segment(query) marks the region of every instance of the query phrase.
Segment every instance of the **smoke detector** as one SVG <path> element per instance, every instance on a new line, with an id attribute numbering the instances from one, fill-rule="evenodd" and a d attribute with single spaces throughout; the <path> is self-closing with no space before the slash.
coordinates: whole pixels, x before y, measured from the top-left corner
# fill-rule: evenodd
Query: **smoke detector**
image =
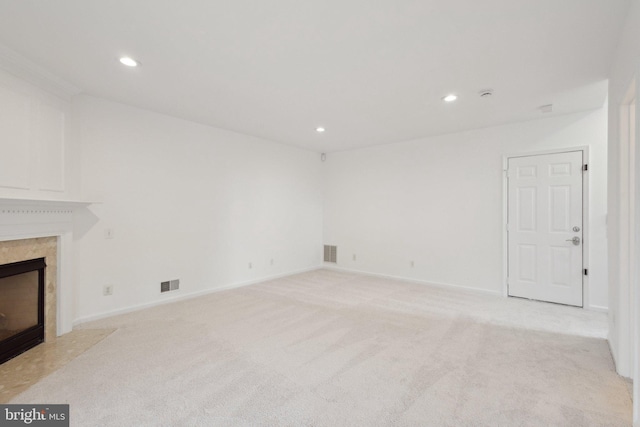
<path id="1" fill-rule="evenodd" d="M 482 98 L 490 98 L 493 94 L 493 90 L 491 89 L 486 89 L 479 91 L 479 96 Z"/>

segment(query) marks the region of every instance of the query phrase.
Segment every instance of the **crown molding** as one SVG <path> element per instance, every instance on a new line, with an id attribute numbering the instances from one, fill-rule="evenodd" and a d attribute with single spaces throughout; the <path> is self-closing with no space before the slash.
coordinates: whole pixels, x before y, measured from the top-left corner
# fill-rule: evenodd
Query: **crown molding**
<path id="1" fill-rule="evenodd" d="M 81 89 L 51 73 L 47 70 L 5 46 L 0 43 L 0 68 L 22 79 L 23 79 L 52 94 L 66 100 L 70 100 L 72 97 L 81 93 Z"/>

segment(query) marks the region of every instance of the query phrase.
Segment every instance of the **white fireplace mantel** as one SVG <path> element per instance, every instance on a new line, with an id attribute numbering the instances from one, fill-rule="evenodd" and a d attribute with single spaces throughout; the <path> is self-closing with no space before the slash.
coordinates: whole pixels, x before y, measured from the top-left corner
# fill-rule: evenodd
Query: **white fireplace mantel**
<path id="1" fill-rule="evenodd" d="M 57 335 L 59 336 L 71 331 L 75 314 L 74 306 L 73 261 L 73 247 L 74 211 L 84 208 L 92 204 L 91 202 L 72 200 L 50 200 L 38 199 L 4 198 L 0 197 L 0 241 L 24 239 L 43 237 L 58 237 L 58 248 L 57 253 L 58 261 L 57 288 Z"/>
<path id="2" fill-rule="evenodd" d="M 19 198 L 8 198 L 0 197 L 0 208 L 20 207 L 49 208 L 67 208 L 71 209 L 85 207 L 95 203 L 93 202 L 74 200 L 54 199 L 41 199 Z"/>

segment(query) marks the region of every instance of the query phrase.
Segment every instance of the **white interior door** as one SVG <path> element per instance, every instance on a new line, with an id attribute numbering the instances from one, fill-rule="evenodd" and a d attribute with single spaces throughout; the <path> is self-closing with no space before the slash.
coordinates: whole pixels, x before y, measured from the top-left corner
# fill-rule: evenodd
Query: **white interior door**
<path id="1" fill-rule="evenodd" d="M 583 214 L 582 186 L 583 160 L 581 151 L 510 158 L 508 164 L 508 294 L 513 296 L 577 306 L 583 306 L 583 226 L 582 222 Z"/>

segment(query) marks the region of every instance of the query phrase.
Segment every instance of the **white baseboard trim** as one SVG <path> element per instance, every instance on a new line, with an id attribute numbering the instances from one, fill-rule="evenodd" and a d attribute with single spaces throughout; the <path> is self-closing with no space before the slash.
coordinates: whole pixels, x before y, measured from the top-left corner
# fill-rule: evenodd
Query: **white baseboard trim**
<path id="1" fill-rule="evenodd" d="M 74 327 L 84 323 L 128 313 L 167 304 L 199 297 L 213 293 L 244 287 L 280 278 L 317 270 L 323 267 L 318 266 L 264 277 L 248 281 L 230 284 L 219 287 L 189 293 L 150 302 L 132 305 L 126 307 L 81 317 L 73 321 Z"/>
<path id="2" fill-rule="evenodd" d="M 590 305 L 584 308 L 591 311 L 603 312 L 604 313 L 608 313 L 608 307 L 594 305 Z"/>
<path id="3" fill-rule="evenodd" d="M 615 354 L 610 340 L 610 330 L 607 337 L 607 344 L 610 352 L 611 358 L 614 366 L 614 370 L 617 374 L 617 366 Z"/>
<path id="4" fill-rule="evenodd" d="M 502 296 L 501 290 L 491 290 L 468 287 L 463 285 L 459 285 L 447 283 L 436 282 L 420 279 L 376 273 L 341 267 L 324 263 L 323 268 L 330 270 L 340 271 L 353 273 L 376 277 L 398 280 L 406 282 L 413 283 L 441 288 L 454 289 L 486 295 L 498 296 Z"/>

